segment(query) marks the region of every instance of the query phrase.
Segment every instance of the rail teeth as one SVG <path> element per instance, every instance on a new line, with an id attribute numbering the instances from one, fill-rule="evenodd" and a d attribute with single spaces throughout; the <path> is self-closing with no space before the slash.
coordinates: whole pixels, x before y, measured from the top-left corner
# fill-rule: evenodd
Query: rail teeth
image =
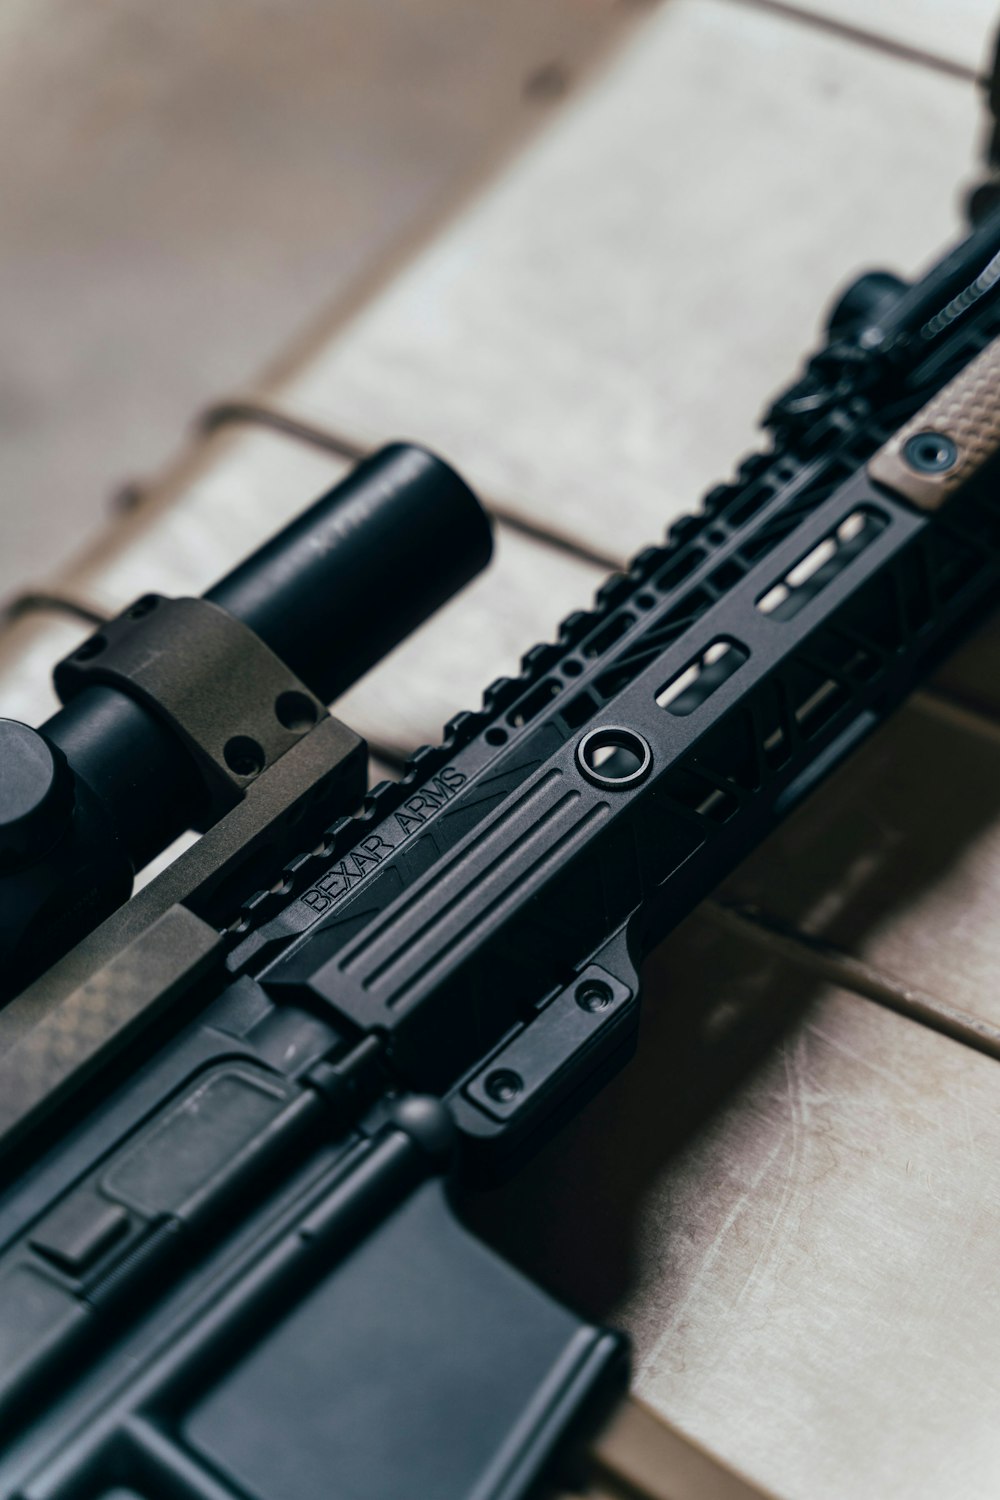
<path id="1" fill-rule="evenodd" d="M 541 643 L 531 648 L 521 659 L 521 664 L 524 674 L 529 676 L 536 673 L 541 674 L 548 670 L 551 665 L 562 656 L 562 649 L 557 645 L 549 643 Z"/>
<path id="2" fill-rule="evenodd" d="M 392 810 L 392 805 L 399 795 L 397 782 L 382 780 L 372 786 L 367 793 L 362 806 L 362 818 L 371 821 L 376 814 L 380 816 Z"/>
<path id="3" fill-rule="evenodd" d="M 640 583 L 646 580 L 659 566 L 664 559 L 667 548 L 660 546 L 648 546 L 635 555 L 629 566 L 629 576 L 635 583 Z"/>
<path id="4" fill-rule="evenodd" d="M 463 710 L 455 715 L 444 725 L 443 740 L 450 750 L 460 749 L 472 739 L 485 720 L 485 714 Z"/>
<path id="5" fill-rule="evenodd" d="M 595 601 L 602 610 L 608 610 L 617 606 L 631 592 L 632 584 L 629 578 L 626 574 L 619 572 L 611 574 L 600 586 L 595 593 Z"/>
<path id="6" fill-rule="evenodd" d="M 703 527 L 705 518 L 701 515 L 685 515 L 674 521 L 668 530 L 667 535 L 671 544 L 680 545 L 692 539 Z"/>
<path id="7" fill-rule="evenodd" d="M 517 678 L 500 677 L 487 687 L 483 695 L 483 707 L 486 712 L 491 713 L 501 711 L 509 705 L 520 690 L 522 684 Z"/>
<path id="8" fill-rule="evenodd" d="M 740 484 L 748 484 L 761 475 L 768 468 L 775 456 L 774 451 L 762 451 L 747 456 L 739 465 L 736 472 Z"/>
<path id="9" fill-rule="evenodd" d="M 703 503 L 706 515 L 714 516 L 737 495 L 738 487 L 734 484 L 719 484 L 714 487 L 705 495 Z"/>
<path id="10" fill-rule="evenodd" d="M 582 638 L 597 620 L 597 615 L 592 611 L 574 611 L 564 619 L 559 628 L 558 633 L 559 641 L 565 645 L 572 645 Z"/>
<path id="11" fill-rule="evenodd" d="M 448 745 L 423 745 L 413 752 L 407 761 L 404 773 L 398 785 L 409 790 L 423 778 L 445 763 L 448 755 Z"/>

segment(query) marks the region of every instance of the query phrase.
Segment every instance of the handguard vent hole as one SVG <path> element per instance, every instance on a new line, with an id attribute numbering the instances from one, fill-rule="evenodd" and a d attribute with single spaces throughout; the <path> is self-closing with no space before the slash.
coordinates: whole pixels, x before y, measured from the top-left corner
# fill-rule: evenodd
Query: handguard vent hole
<path id="1" fill-rule="evenodd" d="M 698 708 L 749 659 L 749 653 L 745 647 L 733 640 L 717 639 L 709 644 L 695 661 L 667 682 L 656 695 L 657 704 L 675 716 L 687 716 Z"/>
<path id="2" fill-rule="evenodd" d="M 757 600 L 757 609 L 775 621 L 784 621 L 792 618 L 847 568 L 876 538 L 885 529 L 886 517 L 874 508 L 863 508 L 853 512 Z"/>
<path id="3" fill-rule="evenodd" d="M 583 654 L 587 657 L 593 659 L 602 655 L 634 625 L 634 616 L 627 611 L 623 611 L 606 623 L 603 627 L 587 640 L 583 647 Z"/>
<path id="4" fill-rule="evenodd" d="M 514 728 L 521 728 L 535 718 L 561 690 L 561 684 L 552 677 L 540 683 L 507 717 L 507 722 Z"/>

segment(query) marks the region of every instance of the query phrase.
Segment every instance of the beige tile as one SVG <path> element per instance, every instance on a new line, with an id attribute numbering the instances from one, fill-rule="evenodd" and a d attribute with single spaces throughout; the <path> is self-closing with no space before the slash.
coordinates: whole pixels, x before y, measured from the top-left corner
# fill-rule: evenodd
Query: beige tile
<path id="1" fill-rule="evenodd" d="M 87 564 L 72 570 L 77 592 L 109 612 L 119 610 L 139 592 L 149 589 L 169 594 L 200 593 L 342 479 L 354 465 L 337 456 L 264 428 L 227 428 L 188 451 L 190 461 L 151 489 L 150 500 L 94 541 Z"/>
<path id="2" fill-rule="evenodd" d="M 687 510 L 754 440 L 754 424 L 768 394 L 795 373 L 834 291 L 863 266 L 881 262 L 913 270 L 956 232 L 957 189 L 971 169 L 979 102 L 971 85 L 756 9 L 715 0 L 676 0 L 653 13 L 600 82 L 574 106 L 469 211 L 279 393 L 297 414 L 367 444 L 415 432 L 450 455 L 488 495 L 620 559 L 659 534 L 670 515 Z"/>
<path id="3" fill-rule="evenodd" d="M 438 741 L 443 723 L 460 710 L 479 708 L 483 689 L 496 677 L 517 673 L 521 655 L 540 640 L 553 640 L 556 626 L 570 611 L 587 607 L 604 576 L 601 571 L 499 525 L 494 559 L 490 568 L 397 649 L 338 702 L 335 713 L 379 746 L 404 755 L 420 744 Z"/>
<path id="4" fill-rule="evenodd" d="M 999 1064 L 859 998 L 817 983 L 805 973 L 729 939 L 696 917 L 661 949 L 648 968 L 640 1049 L 632 1065 L 509 1187 L 478 1206 L 478 1218 L 520 1262 L 579 1307 L 627 1328 L 635 1341 L 636 1391 L 654 1410 L 750 1479 L 786 1500 L 992 1500 L 1000 1484 L 1000 1434 L 996 1422 L 1000 1304 L 994 1271 L 1000 1236 Z"/>
<path id="5" fill-rule="evenodd" d="M 0 16 L 0 298 L 5 320 L 0 362 L 0 597 L 64 560 L 101 516 L 107 497 L 122 481 L 162 463 L 200 403 L 255 374 L 299 336 L 420 238 L 519 141 L 546 122 L 638 14 L 635 4 L 590 0 L 424 0 L 389 5 L 363 0 L 174 0 L 161 6 L 146 0 L 33 0 L 3 7 Z"/>
<path id="6" fill-rule="evenodd" d="M 644 1404 L 629 1396 L 616 1405 L 594 1444 L 587 1444 L 596 1461 L 597 1484 L 580 1491 L 589 1500 L 773 1500 L 759 1488 L 749 1486 L 741 1476 L 720 1465 L 715 1457 L 685 1438 Z"/>
<path id="7" fill-rule="evenodd" d="M 772 836 L 722 887 L 722 899 L 764 911 L 869 963 L 881 974 L 995 1024 L 1000 1022 L 1000 929 L 995 918 L 1000 904 L 1000 732 L 925 698 L 905 707 Z"/>
<path id="8" fill-rule="evenodd" d="M 859 29 L 896 44 L 925 52 L 931 57 L 971 69 L 983 70 L 989 62 L 998 19 L 994 0 L 881 0 L 791 0 L 791 7 L 800 12 Z"/>

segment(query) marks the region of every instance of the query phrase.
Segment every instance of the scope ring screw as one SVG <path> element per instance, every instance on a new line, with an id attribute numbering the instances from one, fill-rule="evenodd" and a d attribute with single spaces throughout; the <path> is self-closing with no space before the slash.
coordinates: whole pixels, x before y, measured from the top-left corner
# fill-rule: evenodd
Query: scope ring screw
<path id="1" fill-rule="evenodd" d="M 242 777 L 255 777 L 265 766 L 265 754 L 260 744 L 249 736 L 238 735 L 230 738 L 225 744 L 223 753 L 226 764 L 233 773 Z"/>
<path id="2" fill-rule="evenodd" d="M 903 457 L 912 469 L 919 473 L 930 474 L 946 473 L 954 467 L 958 460 L 959 455 L 957 446 L 951 438 L 944 434 L 929 430 L 913 435 L 903 446 Z"/>
<path id="3" fill-rule="evenodd" d="M 590 979 L 579 984 L 575 992 L 575 998 L 578 1005 L 584 1010 L 591 1013 L 596 1013 L 605 1009 L 613 1001 L 613 993 L 609 985 L 602 981 Z"/>

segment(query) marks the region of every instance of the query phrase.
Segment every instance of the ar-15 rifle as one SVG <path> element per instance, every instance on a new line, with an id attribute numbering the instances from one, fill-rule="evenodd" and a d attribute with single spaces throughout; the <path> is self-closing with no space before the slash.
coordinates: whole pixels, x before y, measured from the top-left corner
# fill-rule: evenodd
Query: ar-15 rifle
<path id="1" fill-rule="evenodd" d="M 992 218 L 913 286 L 881 273 L 861 278 L 834 309 L 828 343 L 766 416 L 773 443 L 599 591 L 594 608 L 565 620 L 556 643 L 529 650 L 520 676 L 488 687 L 480 710 L 453 718 L 440 745 L 417 751 L 401 780 L 365 792 L 366 747 L 322 707 L 487 560 L 489 526 L 469 491 L 447 467 L 416 448 L 385 449 L 199 601 L 142 598 L 55 669 L 64 708 L 40 731 L 3 721 L 0 809 L 2 944 L 10 1002 L 0 1014 L 0 1494 L 31 1500 L 393 1497 L 515 1497 L 533 1493 L 570 1436 L 626 1377 L 625 1341 L 565 1309 L 473 1237 L 456 1215 L 450 1186 L 510 1171 L 627 1060 L 636 1038 L 639 959 L 862 739 L 986 612 L 999 579 L 1000 219 Z M 186 826 L 204 829 L 199 841 L 128 902 L 132 873 Z"/>

